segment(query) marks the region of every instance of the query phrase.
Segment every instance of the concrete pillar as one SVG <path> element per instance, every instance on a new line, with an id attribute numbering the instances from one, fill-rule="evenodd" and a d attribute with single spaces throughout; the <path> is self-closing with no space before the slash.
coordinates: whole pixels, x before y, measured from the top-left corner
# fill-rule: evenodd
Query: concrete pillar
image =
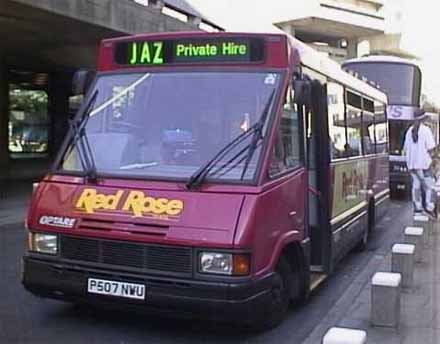
<path id="1" fill-rule="evenodd" d="M 72 74 L 70 73 L 56 72 L 58 73 L 51 73 L 49 77 L 48 104 L 48 111 L 51 124 L 51 128 L 49 138 L 49 153 L 52 160 L 58 152 L 67 133 L 69 116 L 68 112 L 69 108 L 69 97 L 71 93 L 71 88 Z"/>
<path id="2" fill-rule="evenodd" d="M 345 328 L 335 327 L 331 327 L 328 331 L 323 338 L 322 344 L 363 344 L 367 343 L 367 334 L 365 331 L 361 330 Z"/>
<path id="3" fill-rule="evenodd" d="M 165 4 L 164 0 L 150 0 L 150 2 L 153 8 L 154 8 L 158 10 L 162 10 L 162 9 L 165 5 Z"/>
<path id="4" fill-rule="evenodd" d="M 352 38 L 347 40 L 347 58 L 354 58 L 358 57 L 358 44 L 359 42 L 357 38 Z"/>
<path id="5" fill-rule="evenodd" d="M 292 35 L 290 36 L 295 36 L 295 28 L 289 24 L 284 24 L 280 26 L 281 30 L 287 34 Z"/>
<path id="6" fill-rule="evenodd" d="M 378 272 L 372 277 L 371 300 L 371 322 L 373 326 L 398 327 L 400 319 L 400 311 L 401 307 L 400 298 L 400 293 L 401 277 L 400 273 L 392 273 Z"/>
<path id="7" fill-rule="evenodd" d="M 424 215 L 415 215 L 413 218 L 413 222 L 415 227 L 423 227 L 425 232 L 425 234 L 428 238 L 429 241 L 429 236 L 432 236 L 433 232 L 433 221 L 430 220 L 428 216 Z"/>
<path id="8" fill-rule="evenodd" d="M 401 284 L 402 288 L 406 288 L 411 289 L 413 286 L 414 264 L 414 257 L 415 245 L 407 244 L 395 244 L 392 248 L 392 254 L 391 271 L 396 273 L 400 273 L 402 278 Z"/>
<path id="9" fill-rule="evenodd" d="M 7 72 L 7 68 L 5 62 L 0 55 L 0 197 L 4 191 L 5 182 L 9 175 L 9 152 L 8 148 L 9 138 L 9 132 L 8 128 L 9 120 L 9 86 Z"/>
<path id="10" fill-rule="evenodd" d="M 420 227 L 406 227 L 404 233 L 404 239 L 405 243 L 415 245 L 415 263 L 419 263 L 423 261 L 423 257 L 424 235 L 424 228 Z"/>
<path id="11" fill-rule="evenodd" d="M 187 22 L 192 25 L 196 27 L 200 27 L 198 26 L 200 25 L 202 21 L 200 17 L 189 15 L 187 16 L 188 18 Z"/>

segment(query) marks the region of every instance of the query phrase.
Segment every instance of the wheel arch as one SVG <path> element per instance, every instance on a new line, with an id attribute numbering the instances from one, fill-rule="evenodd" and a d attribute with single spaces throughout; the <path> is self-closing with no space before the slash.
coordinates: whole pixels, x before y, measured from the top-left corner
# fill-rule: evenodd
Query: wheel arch
<path id="1" fill-rule="evenodd" d="M 291 300 L 304 299 L 307 295 L 309 289 L 310 281 L 310 275 L 309 260 L 305 251 L 306 251 L 301 243 L 297 241 L 293 241 L 285 244 L 282 249 L 277 260 L 278 262 L 282 256 L 286 258 L 295 276 L 299 279 L 296 287 L 291 289 Z"/>

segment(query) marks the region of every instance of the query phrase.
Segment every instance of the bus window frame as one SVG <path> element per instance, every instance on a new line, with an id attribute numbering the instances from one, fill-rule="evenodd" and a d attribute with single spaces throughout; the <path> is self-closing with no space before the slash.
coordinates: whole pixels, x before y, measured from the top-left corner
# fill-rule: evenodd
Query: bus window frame
<path id="1" fill-rule="evenodd" d="M 286 165 L 286 169 L 280 172 L 271 174 L 270 171 L 270 166 L 271 160 L 273 153 L 273 149 L 277 143 L 279 137 L 282 118 L 283 107 L 285 103 L 285 101 L 282 102 L 280 110 L 277 115 L 279 118 L 272 128 L 273 132 L 273 138 L 270 145 L 269 154 L 267 162 L 268 162 L 267 173 L 267 177 L 270 181 L 278 179 L 307 166 L 308 164 L 305 157 L 305 142 L 306 138 L 305 127 L 306 116 L 304 111 L 306 107 L 304 105 L 300 105 L 294 102 L 293 97 L 291 100 L 293 105 L 297 107 L 298 123 L 298 134 L 297 143 L 299 146 L 299 159 L 297 164 L 288 168 Z M 287 93 L 293 86 L 294 81 L 290 81 L 287 85 L 283 87 L 283 91 L 282 94 L 284 94 L 283 98 L 287 100 Z"/>
<path id="2" fill-rule="evenodd" d="M 390 143 L 389 126 L 390 120 L 389 122 L 387 111 L 387 104 L 385 104 L 379 101 L 380 100 L 375 100 L 375 102 L 379 102 L 383 107 L 385 121 L 381 123 L 385 123 L 386 139 L 387 137 L 386 147 L 386 151 L 384 152 L 378 153 L 376 148 L 377 142 L 375 144 L 375 149 L 376 153 L 375 154 L 376 156 L 381 155 L 390 155 Z M 374 115 L 375 136 L 375 140 L 377 141 L 376 132 L 376 111 Z"/>
<path id="3" fill-rule="evenodd" d="M 365 156 L 364 151 L 364 149 L 362 141 L 362 135 L 363 113 L 363 97 L 360 92 L 359 92 L 347 87 L 344 87 L 345 110 L 344 119 L 345 117 L 345 125 L 346 141 L 347 145 L 349 143 L 348 136 L 348 121 L 347 116 L 349 108 L 351 108 L 357 111 L 360 111 L 360 121 L 361 125 L 359 129 L 360 133 L 360 150 L 361 150 L 358 155 L 352 156 L 347 157 L 350 158 L 357 158 Z M 350 93 L 356 96 L 360 97 L 361 105 L 360 103 L 360 108 L 357 107 L 348 103 L 348 93 Z"/>
<path id="4" fill-rule="evenodd" d="M 327 87 L 330 82 L 339 86 L 342 87 L 343 97 L 343 108 L 344 108 L 343 113 L 344 119 L 343 117 L 344 127 L 344 132 L 345 142 L 347 142 L 347 133 L 346 126 L 347 128 L 346 115 L 346 86 L 335 80 L 334 79 L 328 78 L 326 86 Z M 331 164 L 335 161 L 347 160 L 350 157 L 340 157 L 336 158 L 330 157 L 330 164 Z M 330 146 L 332 142 L 329 138 L 328 143 L 329 147 Z M 329 105 L 327 99 L 327 112 L 328 110 Z M 330 128 L 329 123 L 328 125 L 328 131 Z"/>
<path id="5" fill-rule="evenodd" d="M 363 138 L 364 130 L 364 122 L 363 117 L 364 119 L 364 114 L 367 113 L 373 116 L 373 121 L 371 125 L 373 125 L 374 145 L 374 152 L 372 153 L 367 154 L 363 154 L 363 156 L 370 157 L 370 156 L 374 156 L 378 154 L 376 148 L 376 138 L 375 123 L 376 125 L 375 118 L 375 114 L 368 111 L 362 110 L 362 122 L 361 133 Z M 362 148 L 363 152 L 365 152 L 364 143 L 363 139 L 362 141 Z M 370 135 L 368 132 L 368 128 L 367 131 L 368 137 L 370 137 Z"/>
<path id="6" fill-rule="evenodd" d="M 348 91 L 361 97 L 362 104 L 361 115 L 361 122 L 363 125 L 363 112 L 364 114 L 363 99 L 365 98 L 372 101 L 381 103 L 384 107 L 386 122 L 388 125 L 388 117 L 386 111 L 386 105 L 379 100 L 370 97 L 361 92 L 357 91 L 338 82 L 330 78 L 329 77 L 328 81 L 338 84 L 344 88 L 344 118 L 345 128 L 346 142 L 348 142 L 347 123 L 347 110 L 348 106 L 350 106 L 347 102 L 347 98 L 346 96 Z M 376 146 L 376 141 L 374 147 L 374 153 L 364 154 L 364 145 L 362 141 L 361 143 L 362 151 L 362 155 L 348 157 L 332 158 L 329 163 L 338 162 L 359 159 L 365 157 L 369 158 L 380 155 L 384 155 L 389 154 L 389 152 L 377 153 Z M 387 136 L 388 138 L 387 145 L 389 145 L 389 134 L 387 129 Z M 374 113 L 374 127 L 376 124 L 376 116 Z M 362 125 L 361 127 L 361 135 L 362 133 Z M 374 131 L 374 135 L 376 135 L 376 131 Z"/>
<path id="7" fill-rule="evenodd" d="M 368 157 L 377 155 L 376 144 L 376 138 L 375 121 L 376 123 L 375 113 L 373 112 L 368 111 L 369 110 L 365 108 L 365 100 L 367 100 L 373 102 L 373 111 L 374 111 L 374 102 L 376 102 L 369 97 L 365 96 L 361 96 L 362 108 L 362 113 L 361 124 L 362 122 L 361 131 L 361 137 L 363 138 L 364 136 L 364 128 L 366 129 L 369 139 L 370 137 L 371 139 L 369 131 L 368 133 L 368 128 L 364 127 L 364 114 L 366 113 L 372 115 L 372 119 L 373 119 L 372 123 L 373 127 L 374 145 L 374 153 L 364 154 L 362 155 Z M 364 142 L 362 139 L 362 149 L 365 153 Z"/>
<path id="8" fill-rule="evenodd" d="M 264 179 L 266 162 L 269 156 L 268 151 L 272 144 L 273 139 L 272 136 L 277 119 L 281 120 L 281 116 L 280 112 L 282 108 L 281 100 L 284 95 L 285 83 L 287 77 L 287 73 L 285 69 L 273 68 L 255 68 L 255 66 L 248 66 L 250 68 L 225 66 L 215 66 L 204 65 L 198 66 L 173 67 L 125 68 L 108 71 L 101 71 L 97 73 L 95 78 L 89 88 L 90 91 L 86 94 L 80 107 L 74 117 L 74 121 L 78 120 L 92 96 L 92 91 L 95 87 L 99 77 L 104 76 L 133 74 L 152 73 L 177 73 L 181 72 L 192 73 L 218 73 L 222 72 L 247 73 L 277 73 L 280 77 L 278 88 L 276 89 L 272 108 L 268 116 L 266 124 L 266 132 L 262 140 L 260 157 L 258 160 L 253 178 L 248 180 L 236 180 L 213 178 L 206 178 L 206 184 L 225 185 L 257 186 L 262 184 Z M 86 178 L 88 174 L 86 170 L 76 171 L 70 171 L 62 169 L 62 165 L 65 160 L 65 156 L 75 135 L 70 128 L 64 140 L 64 141 L 53 162 L 48 174 L 55 175 L 78 177 Z M 104 179 L 114 179 L 144 181 L 181 183 L 186 183 L 188 178 L 147 176 L 147 177 L 132 175 L 120 174 L 98 173 L 96 177 Z"/>

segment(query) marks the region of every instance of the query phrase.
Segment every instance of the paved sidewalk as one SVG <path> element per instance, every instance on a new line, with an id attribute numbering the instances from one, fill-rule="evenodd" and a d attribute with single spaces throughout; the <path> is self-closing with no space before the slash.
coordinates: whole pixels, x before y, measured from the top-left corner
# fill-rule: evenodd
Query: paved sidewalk
<path id="1" fill-rule="evenodd" d="M 368 344 L 440 344 L 440 223 L 435 225 L 434 235 L 430 237 L 430 248 L 424 248 L 423 262 L 415 265 L 414 278 L 414 287 L 412 291 L 403 291 L 401 295 L 401 319 L 399 329 L 375 327 L 371 326 L 369 320 L 370 312 L 371 278 L 376 271 L 391 272 L 391 246 L 388 253 L 378 255 L 372 260 L 345 294 L 336 304 L 318 327 L 313 331 L 304 344 L 314 344 L 321 343 L 322 338 L 328 329 L 333 326 L 345 327 L 366 330 L 368 334 Z M 401 236 L 395 242 L 403 242 L 403 231 L 405 226 L 413 225 L 410 212 L 403 220 Z"/>

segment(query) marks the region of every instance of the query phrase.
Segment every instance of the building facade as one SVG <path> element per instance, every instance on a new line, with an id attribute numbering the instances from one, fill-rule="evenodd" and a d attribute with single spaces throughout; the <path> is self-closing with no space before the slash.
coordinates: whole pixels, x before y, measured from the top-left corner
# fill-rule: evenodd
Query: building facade
<path id="1" fill-rule="evenodd" d="M 374 37 L 385 33 L 385 21 L 384 0 L 310 0 L 313 4 L 308 7 L 308 11 L 303 11 L 297 12 L 290 18 L 284 18 L 274 24 L 285 32 L 293 35 L 334 59 L 340 62 L 348 58 L 358 57 L 358 44 L 362 41 L 370 37 Z"/>
<path id="2" fill-rule="evenodd" d="M 370 54 L 380 54 L 391 55 L 406 58 L 415 58 L 415 56 L 401 48 L 402 37 L 400 33 L 403 13 L 402 8 L 403 4 L 402 0 L 357 0 L 309 0 L 309 4 L 305 7 L 298 3 L 298 11 L 294 11 L 277 20 L 275 25 L 285 32 L 293 35 L 337 61 L 341 62 L 347 59 Z"/>

